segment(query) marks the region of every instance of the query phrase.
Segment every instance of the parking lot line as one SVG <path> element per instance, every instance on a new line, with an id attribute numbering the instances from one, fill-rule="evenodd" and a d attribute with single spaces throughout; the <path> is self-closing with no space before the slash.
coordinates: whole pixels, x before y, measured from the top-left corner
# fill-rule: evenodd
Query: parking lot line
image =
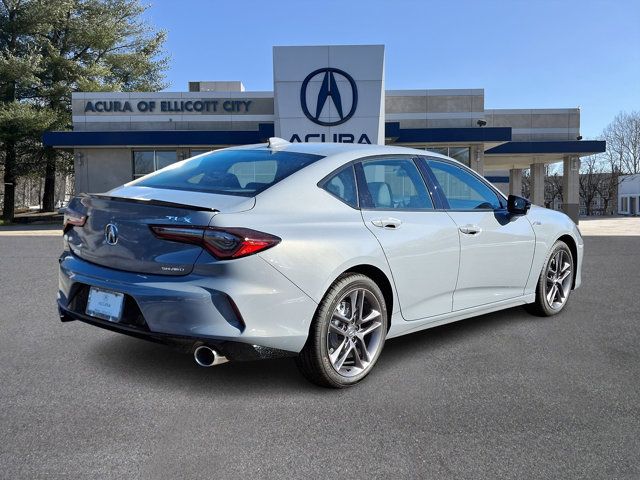
<path id="1" fill-rule="evenodd" d="M 55 229 L 57 230 L 0 230 L 0 237 L 7 236 L 5 237 L 28 236 L 62 236 L 62 230 Z"/>

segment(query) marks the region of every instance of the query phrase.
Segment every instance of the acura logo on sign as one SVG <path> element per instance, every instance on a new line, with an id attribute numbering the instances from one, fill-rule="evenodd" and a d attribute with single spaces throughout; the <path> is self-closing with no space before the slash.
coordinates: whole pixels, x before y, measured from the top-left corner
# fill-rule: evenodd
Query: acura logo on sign
<path id="1" fill-rule="evenodd" d="M 316 124 L 324 126 L 336 126 L 344 123 L 352 117 L 356 110 L 358 97 L 356 84 L 354 79 L 347 73 L 339 69 L 329 67 L 316 70 L 310 73 L 303 81 L 300 94 L 301 104 L 302 109 L 306 117 Z M 316 102 L 312 107 L 310 112 L 308 101 L 308 92 L 310 81 L 320 81 L 321 83 Z M 320 119 L 323 110 L 328 100 L 332 102 L 336 113 L 339 119 L 334 121 L 325 121 Z M 340 88 L 345 88 L 344 83 L 345 79 L 351 92 L 341 92 Z M 342 81 L 343 84 L 339 89 L 338 82 Z M 344 108 L 350 104 L 350 108 Z M 350 93 L 350 99 L 348 93 Z"/>
<path id="2" fill-rule="evenodd" d="M 105 226 L 105 230 L 104 234 L 106 243 L 110 245 L 116 245 L 118 240 L 118 230 L 115 224 L 110 223 Z"/>

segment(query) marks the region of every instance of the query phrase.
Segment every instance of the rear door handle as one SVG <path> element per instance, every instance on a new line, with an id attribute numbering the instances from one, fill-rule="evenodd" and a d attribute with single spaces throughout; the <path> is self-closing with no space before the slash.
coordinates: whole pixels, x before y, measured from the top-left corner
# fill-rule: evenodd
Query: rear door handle
<path id="1" fill-rule="evenodd" d="M 472 225 L 468 224 L 469 225 L 460 226 L 459 228 L 460 232 L 461 232 L 468 235 L 474 235 L 479 234 L 482 230 L 480 227 L 476 225 Z"/>
<path id="2" fill-rule="evenodd" d="M 390 217 L 383 217 L 385 218 L 380 218 L 372 220 L 371 219 L 371 223 L 375 226 L 380 228 L 391 229 L 396 229 L 400 227 L 402 223 L 402 221 L 396 218 Z"/>

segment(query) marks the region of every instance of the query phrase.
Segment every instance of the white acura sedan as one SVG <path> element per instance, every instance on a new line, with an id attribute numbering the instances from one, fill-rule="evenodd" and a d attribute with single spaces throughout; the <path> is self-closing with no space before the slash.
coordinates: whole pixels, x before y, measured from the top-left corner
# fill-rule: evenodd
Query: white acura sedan
<path id="1" fill-rule="evenodd" d="M 179 346 L 192 353 L 198 365 L 211 366 L 230 361 L 293 355 L 306 378 L 328 388 L 353 385 L 369 374 L 380 355 L 386 339 L 502 309 L 527 304 L 539 315 L 556 315 L 566 306 L 571 290 L 579 286 L 584 243 L 575 224 L 563 213 L 536 207 L 521 197 L 506 197 L 482 177 L 453 159 L 425 151 L 398 147 L 323 143 L 291 144 L 278 138 L 266 144 L 219 150 L 187 159 L 103 194 L 80 195 L 67 206 L 64 231 L 65 249 L 60 259 L 59 313 L 63 321 L 78 320 L 136 337 Z"/>

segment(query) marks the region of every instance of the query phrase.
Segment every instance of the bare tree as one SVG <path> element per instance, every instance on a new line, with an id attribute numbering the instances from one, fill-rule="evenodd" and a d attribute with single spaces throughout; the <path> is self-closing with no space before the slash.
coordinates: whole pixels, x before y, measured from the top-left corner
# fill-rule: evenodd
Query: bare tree
<path id="1" fill-rule="evenodd" d="M 607 159 L 608 155 L 604 154 L 601 163 L 603 169 L 606 173 L 602 173 L 602 179 L 600 183 L 598 192 L 603 201 L 603 210 L 604 214 L 614 214 L 617 210 L 617 197 L 620 175 L 620 171 L 618 166 L 610 164 Z"/>
<path id="2" fill-rule="evenodd" d="M 525 198 L 530 198 L 531 192 L 531 180 L 530 169 L 523 169 L 522 174 L 522 196 Z"/>
<path id="3" fill-rule="evenodd" d="M 603 164 L 598 155 L 592 155 L 582 159 L 581 164 L 581 171 L 579 177 L 579 183 L 580 197 L 585 201 L 586 216 L 592 215 L 593 205 L 593 201 L 599 194 L 602 189 L 603 180 L 605 176 L 603 173 Z"/>
<path id="4" fill-rule="evenodd" d="M 633 174 L 640 173 L 640 111 L 633 111 L 629 113 L 625 112 L 619 113 L 609 125 L 604 129 L 603 136 L 607 143 L 607 152 L 608 162 L 611 166 L 611 171 L 617 170 L 624 174 Z"/>
<path id="5" fill-rule="evenodd" d="M 545 203 L 549 203 L 547 207 L 550 208 L 554 208 L 554 203 L 556 198 L 561 202 L 563 202 L 563 176 L 559 174 L 557 170 L 551 165 L 545 165 Z"/>

